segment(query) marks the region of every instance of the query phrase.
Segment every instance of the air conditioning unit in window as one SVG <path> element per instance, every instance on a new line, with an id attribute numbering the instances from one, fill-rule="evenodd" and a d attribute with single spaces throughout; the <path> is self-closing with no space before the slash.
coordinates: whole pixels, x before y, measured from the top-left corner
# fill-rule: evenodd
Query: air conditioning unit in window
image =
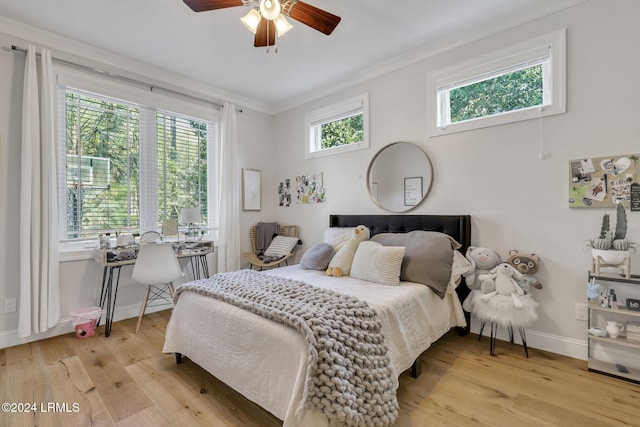
<path id="1" fill-rule="evenodd" d="M 66 167 L 67 185 L 98 188 L 108 188 L 110 180 L 110 159 L 98 157 L 70 155 L 68 153 Z"/>

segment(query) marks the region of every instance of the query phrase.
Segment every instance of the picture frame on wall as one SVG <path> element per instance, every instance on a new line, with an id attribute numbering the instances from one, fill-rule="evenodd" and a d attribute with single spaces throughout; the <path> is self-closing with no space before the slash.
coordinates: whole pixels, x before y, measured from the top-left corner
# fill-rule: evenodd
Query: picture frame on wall
<path id="1" fill-rule="evenodd" d="M 242 191 L 243 211 L 261 211 L 261 170 L 251 169 L 242 169 Z"/>
<path id="2" fill-rule="evenodd" d="M 404 206 L 415 206 L 422 200 L 423 196 L 423 177 L 405 177 L 404 180 Z"/>

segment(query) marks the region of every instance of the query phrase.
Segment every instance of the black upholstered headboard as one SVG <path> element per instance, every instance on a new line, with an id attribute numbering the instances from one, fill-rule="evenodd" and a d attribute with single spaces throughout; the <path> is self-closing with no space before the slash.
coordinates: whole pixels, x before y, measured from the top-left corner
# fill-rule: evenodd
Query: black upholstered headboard
<path id="1" fill-rule="evenodd" d="M 417 230 L 441 232 L 451 236 L 462 245 L 459 251 L 464 255 L 471 242 L 471 215 L 330 215 L 330 227 L 355 227 L 359 225 L 364 225 L 368 227 L 372 236 L 381 233 L 403 233 Z M 466 298 L 470 291 L 463 282 L 456 289 L 461 302 Z M 465 313 L 468 326 L 470 318 L 469 313 Z M 469 326 L 464 330 L 459 332 L 464 333 L 468 332 Z"/>
<path id="2" fill-rule="evenodd" d="M 441 232 L 451 236 L 463 246 L 459 250 L 464 254 L 470 244 L 471 234 L 470 215 L 330 215 L 330 227 L 355 227 L 362 224 L 368 227 L 372 236 L 381 233 L 402 233 L 417 230 Z"/>

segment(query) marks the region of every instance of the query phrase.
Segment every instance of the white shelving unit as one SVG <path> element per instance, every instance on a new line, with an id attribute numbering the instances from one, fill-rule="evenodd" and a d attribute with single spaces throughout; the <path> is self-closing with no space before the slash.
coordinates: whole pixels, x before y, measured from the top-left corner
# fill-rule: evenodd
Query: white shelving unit
<path id="1" fill-rule="evenodd" d="M 625 329 L 617 338 L 601 337 L 588 334 L 588 370 L 635 382 L 640 384 L 640 342 L 626 340 L 626 322 L 635 322 L 640 323 L 640 311 L 633 311 L 625 308 L 625 301 L 618 298 L 619 309 L 614 309 L 601 306 L 599 300 L 590 300 L 588 304 L 588 316 L 587 329 L 594 327 L 604 328 L 607 320 L 614 320 L 625 325 Z M 615 275 L 589 273 L 589 281 L 595 278 L 596 282 L 609 288 L 615 287 L 616 293 L 626 287 L 631 287 L 627 293 L 636 294 L 640 291 L 640 276 L 632 274 L 630 279 Z M 628 360 L 639 360 L 635 366 L 629 366 Z M 608 353 L 608 357 L 602 357 L 603 353 Z M 598 346 L 599 352 L 595 351 Z"/>

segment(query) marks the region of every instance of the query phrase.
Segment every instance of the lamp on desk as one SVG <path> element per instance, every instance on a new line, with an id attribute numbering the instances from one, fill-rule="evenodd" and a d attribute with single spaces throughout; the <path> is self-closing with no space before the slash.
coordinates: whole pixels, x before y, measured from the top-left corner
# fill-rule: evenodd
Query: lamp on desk
<path id="1" fill-rule="evenodd" d="M 193 207 L 189 208 L 182 208 L 180 216 L 180 222 L 183 224 L 187 224 L 187 231 L 186 233 L 187 239 L 191 238 L 195 240 L 199 239 L 200 235 L 200 230 L 199 225 L 202 221 L 201 211 L 199 207 Z"/>

